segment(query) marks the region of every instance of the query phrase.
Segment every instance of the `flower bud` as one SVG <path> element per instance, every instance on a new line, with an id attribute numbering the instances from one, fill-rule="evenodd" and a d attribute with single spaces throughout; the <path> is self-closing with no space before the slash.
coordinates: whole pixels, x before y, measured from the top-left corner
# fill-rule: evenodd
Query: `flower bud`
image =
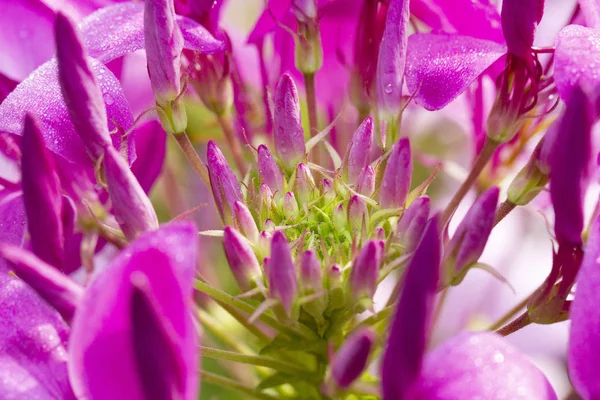
<path id="1" fill-rule="evenodd" d="M 9 268 L 14 271 L 17 276 L 24 281 L 31 287 L 45 300 L 61 314 L 65 321 L 70 322 L 72 319 L 78 304 L 83 294 L 83 289 L 69 278 L 24 249 L 18 247 L 5 244 L 0 244 L 0 257 L 6 259 L 10 264 Z"/>
<path id="2" fill-rule="evenodd" d="M 477 262 L 484 249 L 494 224 L 496 208 L 498 201 L 499 191 L 498 187 L 492 187 L 482 194 L 472 206 L 463 219 L 449 243 L 445 251 L 446 255 L 445 260 L 448 269 L 452 268 L 453 263 L 453 271 L 448 271 L 449 275 L 448 278 L 452 279 L 467 267 Z"/>
<path id="3" fill-rule="evenodd" d="M 333 201 L 336 197 L 335 189 L 333 183 L 328 179 L 326 178 L 322 180 L 322 187 L 324 199 L 325 203 L 329 203 Z"/>
<path id="4" fill-rule="evenodd" d="M 335 227 L 338 232 L 341 232 L 347 229 L 348 225 L 348 218 L 343 205 L 341 204 L 340 204 L 334 209 L 333 214 L 333 222 Z"/>
<path id="5" fill-rule="evenodd" d="M 111 146 L 106 149 L 102 162 L 104 169 L 104 174 L 112 204 L 115 217 L 127 239 L 132 240 L 141 234 L 148 231 L 158 229 L 158 219 L 151 203 L 150 200 L 122 157 L 118 151 Z"/>
<path id="6" fill-rule="evenodd" d="M 226 257 L 234 277 L 240 288 L 244 292 L 251 290 L 261 278 L 262 274 L 257 258 L 246 238 L 243 237 L 242 234 L 230 226 L 226 226 L 224 230 L 223 239 L 223 245 Z"/>
<path id="7" fill-rule="evenodd" d="M 299 217 L 300 211 L 294 193 L 288 192 L 284 195 L 283 204 L 283 212 L 286 218 L 290 221 L 294 221 Z"/>
<path id="8" fill-rule="evenodd" d="M 405 202 L 409 192 L 413 167 L 411 153 L 410 144 L 408 138 L 402 138 L 399 142 L 394 145 L 389 156 L 380 189 L 380 206 L 383 208 L 401 208 L 405 206 Z"/>
<path id="9" fill-rule="evenodd" d="M 347 338 L 334 356 L 331 367 L 331 374 L 337 386 L 343 389 L 347 389 L 365 370 L 370 353 L 375 341 L 375 335 L 369 330 L 365 328 L 354 333 Z"/>
<path id="10" fill-rule="evenodd" d="M 311 200 L 313 191 L 316 187 L 314 179 L 310 170 L 307 165 L 303 163 L 299 163 L 297 167 L 296 174 L 295 191 L 298 196 L 298 200 L 302 204 L 306 204 Z"/>
<path id="11" fill-rule="evenodd" d="M 234 94 L 230 70 L 232 63 L 229 51 L 218 54 L 198 54 L 196 58 L 197 62 L 192 73 L 193 78 L 192 83 L 196 91 L 205 107 L 216 115 L 224 115 L 231 107 L 233 103 Z M 228 42 L 229 37 L 225 36 Z"/>
<path id="12" fill-rule="evenodd" d="M 356 195 L 353 195 L 350 199 L 348 205 L 348 219 L 351 230 L 361 232 L 363 227 L 363 226 L 367 227 L 369 222 L 369 218 L 367 206 L 366 202 L 363 199 Z"/>
<path id="13" fill-rule="evenodd" d="M 364 311 L 367 308 L 363 302 L 366 300 L 369 306 L 371 302 L 376 290 L 379 271 L 379 267 L 381 263 L 383 254 L 383 243 L 379 241 L 369 240 L 362 248 L 353 263 L 350 276 L 348 283 L 349 287 L 349 292 L 352 298 L 352 303 L 356 305 L 357 309 Z"/>
<path id="14" fill-rule="evenodd" d="M 287 317 L 290 318 L 292 315 L 293 304 L 298 294 L 298 287 L 296 273 L 290 249 L 287 240 L 282 232 L 278 231 L 274 233 L 271 244 L 271 256 L 269 262 L 268 272 L 269 292 L 270 296 L 280 301 Z"/>
<path id="15" fill-rule="evenodd" d="M 302 289 L 304 294 L 314 293 L 322 289 L 322 277 L 321 264 L 314 251 L 312 250 L 307 250 L 302 253 L 300 264 L 300 276 Z"/>
<path id="16" fill-rule="evenodd" d="M 283 189 L 283 181 L 281 172 L 278 167 L 269 150 L 266 145 L 260 145 L 258 148 L 258 168 L 262 183 L 267 185 L 271 192 L 281 192 Z"/>
<path id="17" fill-rule="evenodd" d="M 409 0 L 391 0 L 388 8 L 384 32 L 379 48 L 379 54 L 377 66 L 376 86 L 377 92 L 377 102 L 380 112 L 392 116 L 397 116 L 402 105 L 402 89 L 405 70 L 408 36 L 408 30 L 410 14 L 409 5 Z"/>
<path id="18" fill-rule="evenodd" d="M 305 20 L 304 16 L 299 16 L 297 23 L 297 29 L 298 33 L 295 44 L 295 66 L 302 74 L 309 75 L 315 74 L 321 67 L 323 62 L 323 52 L 318 20 Z M 311 0 L 302 0 L 304 2 Z"/>
<path id="19" fill-rule="evenodd" d="M 403 248 L 403 252 L 406 254 L 412 253 L 414 251 L 420 240 L 428 219 L 430 211 L 430 200 L 428 196 L 421 196 L 413 201 L 404 213 L 398 223 L 396 231 L 396 239 Z"/>
<path id="20" fill-rule="evenodd" d="M 267 256 L 270 252 L 271 241 L 272 239 L 272 233 L 264 230 L 260 232 L 259 237 L 257 249 L 261 257 Z"/>
<path id="21" fill-rule="evenodd" d="M 544 188 L 548 182 L 548 175 L 541 170 L 540 165 L 540 159 L 541 149 L 544 141 L 542 139 L 535 148 L 529 160 L 513 180 L 508 188 L 507 197 L 508 201 L 516 205 L 526 205 L 538 195 Z"/>
<path id="22" fill-rule="evenodd" d="M 247 239 L 254 243 L 258 240 L 259 232 L 257 226 L 253 217 L 250 211 L 246 205 L 239 201 L 235 201 L 233 209 L 235 210 L 233 215 L 236 226 L 244 235 Z"/>
<path id="23" fill-rule="evenodd" d="M 386 233 L 384 228 L 382 227 L 376 227 L 373 233 L 373 239 L 383 241 L 381 242 L 385 242 L 386 238 Z"/>
<path id="24" fill-rule="evenodd" d="M 375 189 L 375 172 L 373 168 L 368 164 L 363 170 L 360 175 L 357 182 L 356 187 L 356 191 L 361 194 L 365 196 L 370 197 L 374 193 Z"/>
<path id="25" fill-rule="evenodd" d="M 345 158 L 345 171 L 347 175 L 347 182 L 350 184 L 355 184 L 365 167 L 368 166 L 370 159 L 371 146 L 373 138 L 373 121 L 371 117 L 367 117 L 358 128 L 354 134 L 351 141 L 348 145 Z"/>
<path id="26" fill-rule="evenodd" d="M 226 223 L 233 223 L 232 213 L 233 206 L 236 201 L 243 201 L 242 193 L 238 181 L 236 177 L 222 153 L 215 143 L 211 140 L 208 144 L 207 149 L 207 162 L 212 192 L 214 197 L 215 203 L 222 219 Z"/>
<path id="27" fill-rule="evenodd" d="M 343 280 L 341 268 L 339 265 L 335 264 L 329 269 L 327 277 L 327 286 L 329 293 L 329 300 L 328 309 L 333 310 L 341 308 L 345 303 L 345 293 L 343 285 Z"/>
<path id="28" fill-rule="evenodd" d="M 101 90 L 89 64 L 86 55 L 81 39 L 74 24 L 66 16 L 59 12 L 56 16 L 55 21 L 56 54 L 58 66 L 58 76 L 61 87 L 61 91 L 66 104 L 69 115 L 78 134 L 91 157 L 95 161 L 101 157 L 105 148 L 112 144 L 108 131 L 106 110 Z"/>
<path id="29" fill-rule="evenodd" d="M 273 202 L 273 195 L 269 187 L 265 184 L 261 184 L 259 190 L 259 210 L 261 219 L 266 219 L 269 217 Z"/>
<path id="30" fill-rule="evenodd" d="M 61 188 L 54 160 L 45 146 L 42 135 L 33 117 L 27 114 L 25 118 L 24 130 L 21 143 L 22 149 L 22 156 L 21 161 L 23 200 L 28 223 L 27 227 L 33 252 L 42 260 L 58 269 L 63 270 L 65 260 L 64 247 L 65 241 L 63 225 L 63 198 L 61 192 Z"/>
<path id="31" fill-rule="evenodd" d="M 300 110 L 299 98 L 296 86 L 292 78 L 289 74 L 283 74 L 278 83 L 275 94 L 274 125 L 273 137 L 274 141 L 276 154 L 284 164 L 288 170 L 292 169 L 304 156 L 306 152 Z"/>

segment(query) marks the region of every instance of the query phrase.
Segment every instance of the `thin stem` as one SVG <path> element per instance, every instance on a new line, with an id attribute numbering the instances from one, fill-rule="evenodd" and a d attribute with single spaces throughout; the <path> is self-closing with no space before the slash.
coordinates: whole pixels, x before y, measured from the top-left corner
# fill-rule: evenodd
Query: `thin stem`
<path id="1" fill-rule="evenodd" d="M 227 332 L 221 327 L 216 319 L 206 311 L 202 309 L 198 309 L 197 312 L 198 317 L 203 327 L 204 327 L 222 342 L 231 348 L 241 353 L 249 353 L 250 351 L 246 345 L 241 341 L 231 335 L 230 332 Z"/>
<path id="2" fill-rule="evenodd" d="M 395 309 L 395 303 L 386 307 L 377 313 L 370 316 L 361 322 L 356 328 L 372 326 L 388 318 L 392 314 Z"/>
<path id="3" fill-rule="evenodd" d="M 281 398 L 264 393 L 255 391 L 254 388 L 248 387 L 232 379 L 228 378 L 203 370 L 201 373 L 202 382 L 214 384 L 226 388 L 231 389 L 244 394 L 247 399 L 268 400 L 278 400 Z"/>
<path id="4" fill-rule="evenodd" d="M 235 162 L 237 169 L 239 170 L 242 177 L 246 174 L 247 170 L 247 166 L 243 156 L 243 152 L 233 126 L 230 115 L 225 115 L 217 114 L 217 119 L 226 139 Z"/>
<path id="5" fill-rule="evenodd" d="M 305 91 L 306 93 L 309 123 L 310 137 L 314 137 L 318 133 L 317 108 L 316 102 L 315 79 L 315 74 L 304 74 Z M 320 164 L 319 146 L 318 145 L 313 149 L 312 156 L 313 161 L 317 164 Z"/>
<path id="6" fill-rule="evenodd" d="M 531 297 L 532 296 L 528 296 L 512 308 L 504 315 L 487 329 L 493 331 L 500 329 L 504 325 L 509 321 L 520 311 L 525 308 Z"/>
<path id="7" fill-rule="evenodd" d="M 175 139 L 178 144 L 193 168 L 200 177 L 206 186 L 210 189 L 210 181 L 209 177 L 208 172 L 202 160 L 197 153 L 185 132 L 177 133 L 172 135 Z"/>
<path id="8" fill-rule="evenodd" d="M 507 336 L 531 324 L 532 322 L 529 317 L 529 314 L 526 312 L 519 317 L 503 327 L 495 331 L 497 333 L 503 336 Z"/>
<path id="9" fill-rule="evenodd" d="M 310 375 L 312 372 L 299 367 L 295 364 L 273 358 L 239 353 L 201 346 L 201 355 L 204 357 L 242 363 L 250 365 L 266 367 L 277 371 L 289 373 L 291 374 Z"/>
<path id="10" fill-rule="evenodd" d="M 507 216 L 510 212 L 516 208 L 516 204 L 513 203 L 508 200 L 506 200 L 499 206 L 496 212 L 495 218 L 494 225 L 495 226 Z"/>
<path id="11" fill-rule="evenodd" d="M 441 220 L 441 226 L 445 226 L 454 213 L 464 197 L 471 188 L 491 158 L 499 144 L 499 143 L 490 139 L 487 139 L 483 149 L 477 157 L 474 164 L 467 177 L 453 197 L 444 211 Z"/>
<path id="12" fill-rule="evenodd" d="M 196 289 L 212 298 L 248 314 L 252 315 L 257 310 L 253 306 L 213 287 L 202 281 L 196 280 L 195 285 Z M 318 338 L 316 334 L 304 325 L 299 324 L 295 324 L 294 327 L 284 325 L 280 323 L 272 317 L 264 313 L 259 316 L 259 320 L 277 330 L 296 337 L 302 337 L 311 340 L 315 340 Z"/>

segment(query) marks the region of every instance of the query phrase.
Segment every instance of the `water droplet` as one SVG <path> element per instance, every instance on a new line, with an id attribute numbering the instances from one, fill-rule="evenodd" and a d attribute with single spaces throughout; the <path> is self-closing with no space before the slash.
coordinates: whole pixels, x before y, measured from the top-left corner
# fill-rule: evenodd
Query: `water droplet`
<path id="1" fill-rule="evenodd" d="M 497 351 L 496 351 L 493 356 L 493 361 L 496 363 L 502 363 L 504 360 L 504 356 L 501 352 Z"/>
<path id="2" fill-rule="evenodd" d="M 389 83 L 385 85 L 384 89 L 385 93 L 390 94 L 393 92 L 392 84 L 390 83 Z"/>
<path id="3" fill-rule="evenodd" d="M 105 94 L 103 97 L 106 104 L 108 105 L 112 105 L 114 102 L 114 98 L 109 94 Z"/>

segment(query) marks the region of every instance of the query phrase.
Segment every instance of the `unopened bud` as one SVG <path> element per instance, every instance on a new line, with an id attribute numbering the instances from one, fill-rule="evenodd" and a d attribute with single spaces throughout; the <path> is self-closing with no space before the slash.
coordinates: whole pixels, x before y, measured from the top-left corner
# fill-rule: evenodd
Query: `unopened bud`
<path id="1" fill-rule="evenodd" d="M 348 145 L 345 158 L 345 172 L 347 175 L 347 182 L 350 184 L 355 184 L 359 179 L 359 177 L 363 171 L 368 165 L 370 160 L 371 146 L 373 138 L 373 121 L 371 117 L 367 117 L 358 128 L 354 134 L 351 141 Z"/>
<path id="2" fill-rule="evenodd" d="M 348 218 L 343 205 L 341 204 L 340 204 L 334 209 L 333 214 L 333 222 L 335 227 L 338 232 L 341 232 L 347 229 L 348 225 Z"/>
<path id="3" fill-rule="evenodd" d="M 402 138 L 399 142 L 394 145 L 389 156 L 380 189 L 380 206 L 383 208 L 400 208 L 404 207 L 410 188 L 413 167 L 411 153 L 410 144 L 408 138 Z"/>
<path id="4" fill-rule="evenodd" d="M 299 163 L 296 170 L 296 174 L 295 191 L 298 196 L 298 200 L 301 204 L 305 204 L 312 200 L 312 194 L 316 189 L 315 181 L 310 170 L 307 165 L 303 163 Z"/>
<path id="5" fill-rule="evenodd" d="M 290 221 L 296 220 L 299 216 L 300 211 L 298 205 L 298 204 L 293 192 L 288 192 L 284 195 L 283 204 L 283 212 L 286 218 Z"/>
<path id="6" fill-rule="evenodd" d="M 304 132 L 302 126 L 299 98 L 296 86 L 292 78 L 289 74 L 283 74 L 280 79 L 276 89 L 274 102 L 275 106 L 274 115 L 274 129 L 273 136 L 276 154 L 288 170 L 292 170 L 305 154 L 306 150 L 304 139 Z"/>
<path id="7" fill-rule="evenodd" d="M 298 71 L 304 74 L 315 74 L 321 68 L 323 61 L 323 52 L 318 20 L 311 20 L 303 21 L 299 17 L 297 27 L 298 34 L 296 38 L 295 49 L 295 65 Z"/>
<path id="8" fill-rule="evenodd" d="M 325 178 L 322 182 L 322 187 L 324 200 L 326 204 L 332 202 L 336 197 L 335 189 L 333 184 L 330 180 Z"/>
<path id="9" fill-rule="evenodd" d="M 338 309 L 344 306 L 345 302 L 345 293 L 343 285 L 343 280 L 341 268 L 339 265 L 335 264 L 329 269 L 327 277 L 327 285 L 329 293 L 329 300 L 328 309 L 333 310 Z"/>
<path id="10" fill-rule="evenodd" d="M 281 192 L 283 189 L 283 182 L 282 175 L 270 151 L 265 145 L 260 145 L 258 148 L 258 168 L 262 183 L 267 185 L 271 192 Z"/>
<path id="11" fill-rule="evenodd" d="M 507 198 L 510 203 L 517 205 L 526 205 L 538 195 L 545 187 L 548 182 L 548 174 L 542 171 L 540 167 L 540 155 L 544 140 L 539 142 L 527 163 L 521 170 L 513 180 L 510 185 L 507 192 Z"/>
<path id="12" fill-rule="evenodd" d="M 259 282 L 262 276 L 260 266 L 256 256 L 246 238 L 234 228 L 228 226 L 224 228 L 223 245 L 227 260 L 233 275 L 241 290 L 245 292 L 256 286 L 256 282 Z"/>
<path id="13" fill-rule="evenodd" d="M 363 373 L 367 366 L 367 362 L 373 346 L 375 342 L 375 335 L 369 330 L 364 328 L 349 336 L 344 342 L 333 358 L 331 369 L 332 376 L 337 386 L 343 389 L 349 388 L 352 383 Z"/>
<path id="14" fill-rule="evenodd" d="M 240 201 L 236 201 L 233 208 L 234 210 L 234 221 L 237 227 L 244 235 L 247 238 L 254 243 L 258 240 L 259 232 L 255 221 L 250 211 L 246 205 Z"/>
<path id="15" fill-rule="evenodd" d="M 375 172 L 373 168 L 368 164 L 363 170 L 360 175 L 357 182 L 356 187 L 356 191 L 361 194 L 365 196 L 370 197 L 374 193 L 375 189 Z"/>
<path id="16" fill-rule="evenodd" d="M 430 212 L 430 200 L 428 196 L 421 196 L 413 201 L 404 213 L 398 223 L 396 231 L 396 239 L 403 248 L 404 254 L 412 253 L 415 249 L 420 240 L 426 225 Z"/>
<path id="17" fill-rule="evenodd" d="M 322 289 L 321 263 L 313 250 L 307 250 L 302 253 L 300 264 L 300 274 L 302 289 L 305 294 L 317 292 Z"/>
<path id="18" fill-rule="evenodd" d="M 287 317 L 292 317 L 293 305 L 298 293 L 298 286 L 296 272 L 287 240 L 282 232 L 278 231 L 274 233 L 271 244 L 271 255 L 268 270 L 269 292 L 271 297 L 279 300 Z"/>
<path id="19" fill-rule="evenodd" d="M 361 232 L 362 228 L 368 226 L 369 216 L 366 202 L 363 199 L 356 195 L 353 195 L 350 199 L 348 205 L 348 219 L 351 230 Z"/>
<path id="20" fill-rule="evenodd" d="M 376 290 L 380 264 L 381 264 L 383 252 L 383 243 L 379 241 L 369 240 L 362 248 L 353 263 L 349 280 L 349 292 L 352 298 L 353 304 L 360 310 L 364 311 L 371 303 Z"/>
<path id="21" fill-rule="evenodd" d="M 241 189 L 236 176 L 231 169 L 227 161 L 222 153 L 215 143 L 211 140 L 208 144 L 207 149 L 207 161 L 211 186 L 215 203 L 223 221 L 226 223 L 233 223 L 233 206 L 236 201 L 243 201 Z"/>

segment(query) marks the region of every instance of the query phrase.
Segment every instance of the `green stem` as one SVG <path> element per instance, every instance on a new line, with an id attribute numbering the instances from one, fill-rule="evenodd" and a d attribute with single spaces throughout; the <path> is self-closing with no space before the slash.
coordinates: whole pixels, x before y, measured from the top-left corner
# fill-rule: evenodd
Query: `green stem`
<path id="1" fill-rule="evenodd" d="M 185 155 L 191 165 L 196 172 L 200 177 L 206 186 L 210 189 L 210 179 L 206 168 L 202 160 L 197 153 L 195 149 L 189 139 L 187 133 L 183 132 L 181 133 L 177 133 L 172 135 Z"/>
<path id="2" fill-rule="evenodd" d="M 504 325 L 509 321 L 520 311 L 525 308 L 531 297 L 529 296 L 525 298 L 511 309 L 498 320 L 487 329 L 493 331 L 500 329 Z"/>
<path id="3" fill-rule="evenodd" d="M 250 351 L 248 347 L 241 341 L 237 338 L 233 337 L 230 333 L 225 331 L 214 317 L 204 310 L 202 309 L 198 309 L 197 312 L 198 317 L 202 325 L 206 329 L 211 333 L 219 340 L 226 345 L 235 350 L 242 353 L 249 353 Z"/>
<path id="4" fill-rule="evenodd" d="M 214 299 L 216 303 L 229 313 L 233 317 L 262 343 L 266 344 L 270 342 L 271 338 L 264 333 L 259 327 L 249 322 L 246 315 L 239 311 L 235 308 L 218 300 Z"/>
<path id="5" fill-rule="evenodd" d="M 310 371 L 301 368 L 296 364 L 289 363 L 284 361 L 268 357 L 244 354 L 207 347 L 201 346 L 201 356 L 209 358 L 218 359 L 236 362 L 252 365 L 266 367 L 278 371 L 296 375 L 311 375 Z"/>
<path id="6" fill-rule="evenodd" d="M 215 288 L 201 281 L 196 280 L 195 285 L 196 290 L 206 294 L 214 299 L 251 315 L 255 312 L 255 308 L 251 305 Z M 274 318 L 264 313 L 258 317 L 258 319 L 271 327 L 294 337 L 299 337 L 311 340 L 315 340 L 319 338 L 315 333 L 305 326 L 297 323 L 292 326 L 287 326 L 280 323 Z"/>
<path id="7" fill-rule="evenodd" d="M 445 226 L 456 210 L 464 197 L 471 188 L 493 155 L 499 144 L 499 143 L 488 138 L 482 150 L 475 160 L 474 164 L 467 177 L 450 201 L 448 205 L 444 211 L 440 222 L 440 226 Z"/>
<path id="8" fill-rule="evenodd" d="M 497 330 L 495 332 L 503 336 L 507 336 L 527 326 L 532 323 L 527 312 L 526 312 L 508 324 Z"/>
<path id="9" fill-rule="evenodd" d="M 255 391 L 254 389 L 246 386 L 232 379 L 228 378 L 206 371 L 201 371 L 201 378 L 204 383 L 209 383 L 217 385 L 226 388 L 231 389 L 244 394 L 247 399 L 268 400 L 278 400 L 281 398 L 264 393 Z"/>
<path id="10" fill-rule="evenodd" d="M 308 112 L 310 135 L 311 138 L 318 134 L 317 106 L 316 103 L 315 78 L 314 73 L 305 73 L 304 76 L 305 89 L 306 95 Z M 318 143 L 313 150 L 312 155 L 312 159 L 315 164 L 320 164 L 320 148 Z"/>
<path id="11" fill-rule="evenodd" d="M 372 326 L 386 319 L 394 312 L 395 308 L 395 303 L 384 308 L 376 314 L 372 315 L 361 322 L 355 329 L 361 328 L 363 327 Z"/>
<path id="12" fill-rule="evenodd" d="M 496 212 L 495 218 L 494 225 L 495 226 L 507 216 L 510 212 L 516 208 L 516 204 L 513 203 L 508 200 L 506 200 L 499 206 Z"/>

